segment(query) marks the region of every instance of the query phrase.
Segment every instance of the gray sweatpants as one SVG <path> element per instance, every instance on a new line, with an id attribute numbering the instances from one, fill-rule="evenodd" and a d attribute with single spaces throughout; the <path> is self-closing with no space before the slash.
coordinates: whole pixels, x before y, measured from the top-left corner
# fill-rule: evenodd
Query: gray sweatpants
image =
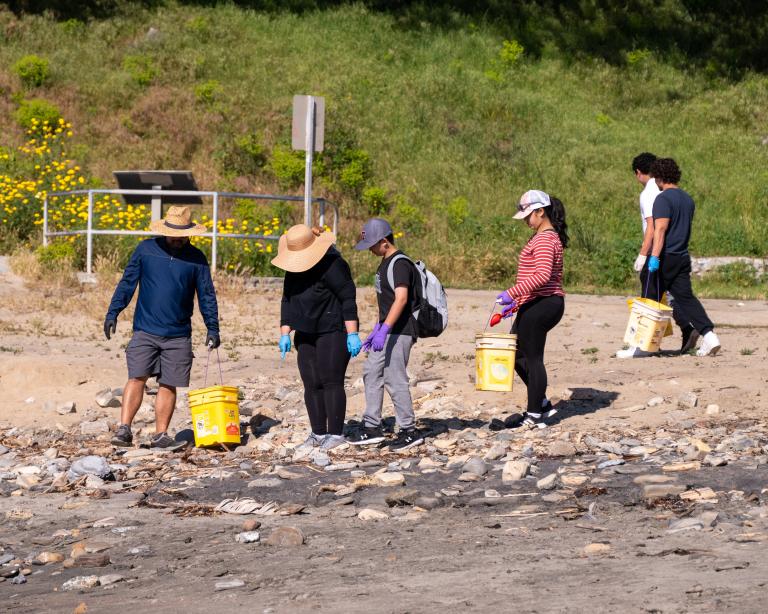
<path id="1" fill-rule="evenodd" d="M 401 430 L 415 427 L 415 418 L 407 373 L 406 369 L 414 339 L 409 335 L 389 335 L 387 338 L 384 350 L 379 352 L 371 351 L 364 366 L 363 378 L 365 389 L 366 407 L 363 417 L 364 427 L 379 427 L 382 419 L 382 410 L 385 387 L 394 405 L 397 425 Z"/>

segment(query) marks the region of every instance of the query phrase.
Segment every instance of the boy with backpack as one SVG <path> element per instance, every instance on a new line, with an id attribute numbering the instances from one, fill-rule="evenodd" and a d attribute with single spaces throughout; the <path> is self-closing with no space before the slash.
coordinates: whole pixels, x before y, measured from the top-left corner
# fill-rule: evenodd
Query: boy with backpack
<path id="1" fill-rule="evenodd" d="M 438 280 L 419 262 L 414 262 L 395 246 L 392 227 L 385 219 L 373 218 L 365 224 L 355 250 L 369 250 L 382 260 L 375 277 L 375 286 L 379 311 L 379 320 L 363 345 L 363 350 L 368 352 L 363 378 L 365 387 L 366 407 L 363 418 L 363 431 L 352 443 L 356 446 L 383 442 L 385 438 L 381 425 L 384 388 L 390 394 L 395 410 L 399 434 L 389 447 L 394 451 L 406 450 L 424 443 L 424 436 L 416 427 L 407 371 L 407 365 L 412 347 L 418 337 L 438 336 L 447 324 L 447 305 L 444 291 Z"/>

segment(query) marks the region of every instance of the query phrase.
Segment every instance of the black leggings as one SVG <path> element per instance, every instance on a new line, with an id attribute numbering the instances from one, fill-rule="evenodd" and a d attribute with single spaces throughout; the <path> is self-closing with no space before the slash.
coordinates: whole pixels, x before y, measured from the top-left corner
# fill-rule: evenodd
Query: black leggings
<path id="1" fill-rule="evenodd" d="M 543 401 L 546 397 L 547 375 L 543 360 L 547 333 L 558 324 L 564 314 L 564 298 L 559 296 L 549 296 L 535 299 L 521 306 L 510 331 L 517 336 L 517 346 L 515 362 L 515 370 L 527 387 L 528 394 L 527 411 L 540 414 Z"/>
<path id="2" fill-rule="evenodd" d="M 346 410 L 346 396 L 344 388 L 344 377 L 350 357 L 346 344 L 347 335 L 343 332 L 335 332 L 320 334 L 309 334 L 296 331 L 294 341 L 298 355 L 298 366 L 305 390 L 305 401 L 313 433 L 320 435 L 330 434 L 342 435 Z"/>

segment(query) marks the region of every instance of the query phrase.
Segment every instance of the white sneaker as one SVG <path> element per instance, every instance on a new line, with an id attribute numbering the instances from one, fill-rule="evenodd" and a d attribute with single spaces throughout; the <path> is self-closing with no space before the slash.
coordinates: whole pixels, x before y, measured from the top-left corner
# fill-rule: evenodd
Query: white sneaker
<path id="1" fill-rule="evenodd" d="M 324 443 L 328 435 L 319 435 L 311 432 L 305 441 L 294 449 L 299 450 L 304 450 L 319 447 Z"/>
<path id="2" fill-rule="evenodd" d="M 697 351 L 697 356 L 701 357 L 708 356 L 715 356 L 721 348 L 721 345 L 718 337 L 712 330 L 706 334 L 704 336 L 701 344 Z"/>
<path id="3" fill-rule="evenodd" d="M 337 435 L 327 434 L 319 449 L 326 451 L 336 448 L 348 443 L 346 439 L 343 435 Z"/>
<path id="4" fill-rule="evenodd" d="M 620 350 L 616 352 L 615 356 L 622 359 L 631 358 L 648 357 L 656 355 L 652 352 L 643 351 L 636 347 L 631 347 L 625 350 Z"/>

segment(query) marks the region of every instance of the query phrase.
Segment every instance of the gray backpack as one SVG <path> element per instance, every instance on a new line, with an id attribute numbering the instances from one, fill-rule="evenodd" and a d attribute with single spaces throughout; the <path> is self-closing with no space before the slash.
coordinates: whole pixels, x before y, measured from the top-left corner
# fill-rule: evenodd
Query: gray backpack
<path id="1" fill-rule="evenodd" d="M 426 266 L 422 261 L 414 261 L 403 254 L 397 254 L 390 263 L 387 272 L 387 281 L 394 290 L 394 265 L 397 260 L 404 259 L 413 264 L 418 274 L 418 279 L 415 287 L 417 308 L 413 313 L 418 337 L 423 338 L 439 336 L 446 328 L 448 324 L 448 309 L 446 293 L 440 281 Z"/>

